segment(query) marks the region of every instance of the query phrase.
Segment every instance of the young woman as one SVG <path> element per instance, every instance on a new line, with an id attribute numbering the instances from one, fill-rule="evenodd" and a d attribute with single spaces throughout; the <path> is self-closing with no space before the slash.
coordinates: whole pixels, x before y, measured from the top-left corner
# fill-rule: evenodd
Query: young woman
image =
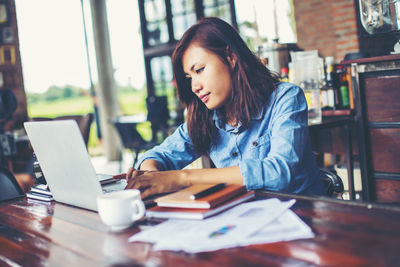
<path id="1" fill-rule="evenodd" d="M 198 183 L 215 183 L 224 182 L 245 185 L 249 190 L 262 189 L 312 195 L 322 195 L 324 191 L 315 159 L 310 147 L 307 119 L 307 104 L 301 88 L 289 83 L 281 83 L 261 62 L 249 49 L 236 31 L 227 23 L 217 18 L 204 18 L 187 30 L 178 44 L 172 56 L 173 69 L 180 100 L 187 108 L 187 121 L 161 144 L 146 152 L 139 161 L 136 169 L 130 169 L 127 174 L 127 188 L 141 189 L 143 198 L 153 194 L 173 191 Z M 217 167 L 210 169 L 181 169 L 202 155 L 208 155 Z"/>

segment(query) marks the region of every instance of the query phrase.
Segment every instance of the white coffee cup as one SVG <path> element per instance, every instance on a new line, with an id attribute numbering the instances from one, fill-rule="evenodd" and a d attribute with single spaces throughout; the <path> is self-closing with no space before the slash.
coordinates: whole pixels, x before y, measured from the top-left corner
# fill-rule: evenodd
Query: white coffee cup
<path id="1" fill-rule="evenodd" d="M 97 202 L 98 212 L 103 223 L 109 226 L 112 231 L 117 231 L 125 229 L 132 225 L 136 221 L 140 219 L 144 216 L 145 212 L 145 207 L 140 195 L 140 191 L 135 189 L 130 189 L 108 193 L 97 197 Z"/>

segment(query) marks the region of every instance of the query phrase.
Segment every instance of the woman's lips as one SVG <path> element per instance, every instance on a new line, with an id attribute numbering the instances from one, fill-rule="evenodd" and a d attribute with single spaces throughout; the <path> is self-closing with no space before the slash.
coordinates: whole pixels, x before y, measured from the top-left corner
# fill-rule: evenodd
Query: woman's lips
<path id="1" fill-rule="evenodd" d="M 208 101 L 210 93 L 207 93 L 207 94 L 200 96 L 200 100 L 204 103 L 206 103 Z"/>

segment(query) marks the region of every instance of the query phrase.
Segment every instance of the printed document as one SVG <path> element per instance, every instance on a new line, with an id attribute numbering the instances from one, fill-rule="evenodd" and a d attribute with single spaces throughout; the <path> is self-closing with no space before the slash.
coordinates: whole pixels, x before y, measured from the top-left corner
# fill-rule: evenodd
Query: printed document
<path id="1" fill-rule="evenodd" d="M 153 227 L 138 233 L 130 237 L 128 241 L 133 242 L 137 241 L 154 243 L 153 249 L 158 250 L 173 250 L 177 251 L 182 250 L 191 253 L 201 252 L 254 244 L 283 241 L 304 238 L 310 238 L 314 236 L 311 229 L 289 208 L 294 204 L 295 200 L 283 202 L 275 198 L 273 199 L 261 200 L 241 204 L 221 214 L 202 221 L 194 220 L 169 220 Z"/>

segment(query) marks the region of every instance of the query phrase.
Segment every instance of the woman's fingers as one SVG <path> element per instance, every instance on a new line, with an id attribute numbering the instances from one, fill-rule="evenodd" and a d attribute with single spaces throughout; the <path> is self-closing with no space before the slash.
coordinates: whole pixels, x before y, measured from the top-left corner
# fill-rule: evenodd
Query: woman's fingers
<path id="1" fill-rule="evenodd" d="M 126 178 L 127 181 L 127 185 L 125 189 L 134 189 L 134 186 L 138 179 L 135 178 L 139 175 L 138 174 L 137 170 L 130 168 L 127 173 Z"/>
<path id="2" fill-rule="evenodd" d="M 131 168 L 130 168 L 127 173 L 126 178 L 128 184 L 130 184 L 134 183 L 138 180 L 137 177 L 142 174 L 143 174 L 143 171 L 138 170 Z"/>
<path id="3" fill-rule="evenodd" d="M 126 180 L 129 181 L 129 180 L 132 176 L 132 173 L 136 170 L 133 168 L 129 168 L 128 172 L 126 174 Z"/>
<path id="4" fill-rule="evenodd" d="M 182 185 L 176 183 L 171 177 L 160 177 L 167 172 L 148 171 L 138 170 L 130 168 L 127 173 L 126 180 L 127 178 L 127 185 L 125 189 L 139 189 L 141 192 L 141 197 L 144 198 L 154 194 L 166 192 L 175 191 L 182 187 Z"/>
<path id="5" fill-rule="evenodd" d="M 151 177 L 148 177 L 147 173 L 145 171 L 135 170 L 130 170 L 128 171 L 127 180 L 127 185 L 125 189 L 142 189 L 142 188 L 151 186 Z"/>

